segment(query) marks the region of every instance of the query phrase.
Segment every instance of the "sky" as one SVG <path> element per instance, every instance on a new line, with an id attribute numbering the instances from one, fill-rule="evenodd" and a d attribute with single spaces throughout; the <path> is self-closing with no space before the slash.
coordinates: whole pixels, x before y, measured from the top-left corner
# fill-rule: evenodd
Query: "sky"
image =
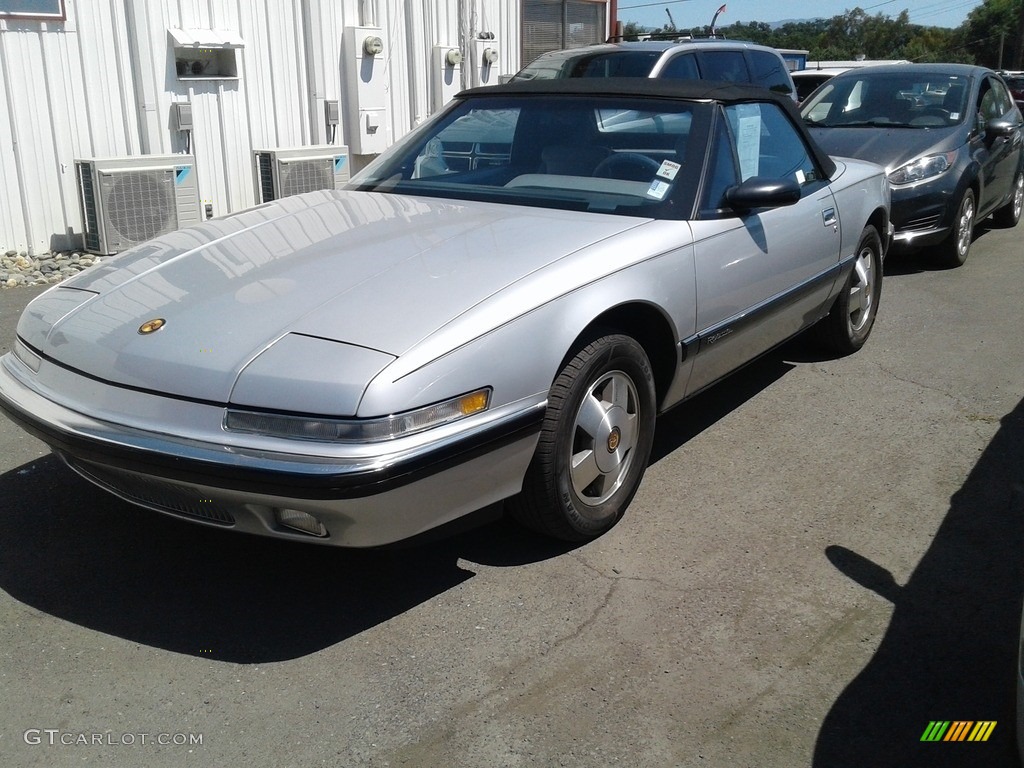
<path id="1" fill-rule="evenodd" d="M 882 14 L 894 18 L 907 9 L 911 24 L 957 28 L 972 9 L 982 4 L 980 0 L 864 0 L 850 3 L 846 0 L 788 0 L 784 3 L 769 3 L 764 0 L 726 0 L 726 11 L 719 16 L 717 26 L 726 26 L 735 22 L 806 20 L 822 17 L 829 18 L 840 15 L 853 8 L 860 7 L 870 15 Z M 669 8 L 678 28 L 685 29 L 709 25 L 722 0 L 619 0 L 618 17 L 622 22 L 634 21 L 643 26 L 659 28 L 669 20 L 665 10 Z"/>

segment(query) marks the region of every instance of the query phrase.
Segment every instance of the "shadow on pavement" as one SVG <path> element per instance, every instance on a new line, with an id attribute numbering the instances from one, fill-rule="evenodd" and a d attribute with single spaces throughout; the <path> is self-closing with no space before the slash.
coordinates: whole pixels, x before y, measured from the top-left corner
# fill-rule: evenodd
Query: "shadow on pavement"
<path id="1" fill-rule="evenodd" d="M 460 559 L 495 567 L 511 567 L 559 556 L 579 546 L 535 536 L 489 510 L 415 541 L 377 550 L 352 550 L 286 542 L 209 528 L 138 508 L 88 484 L 51 455 L 0 475 L 0 538 L 5 550 L 0 562 L 0 589 L 35 609 L 100 632 L 171 651 L 239 663 L 262 663 L 300 657 L 328 647 L 404 612 L 472 578 L 474 574 L 459 565 Z M 783 351 L 769 355 L 658 421 L 653 464 L 785 375 L 794 366 L 782 360 Z"/>
<path id="2" fill-rule="evenodd" d="M 892 619 L 879 648 L 863 671 L 847 686 L 826 717 L 818 737 L 813 765 L 817 768 L 939 766 L 1018 766 L 1015 749 L 1015 685 L 1024 567 L 1024 401 L 1001 420 L 1001 428 L 982 455 L 962 488 L 952 497 L 950 508 L 932 543 L 905 586 L 898 585 L 883 564 L 875 564 L 841 545 L 829 547 L 825 554 L 841 573 L 894 603 Z M 987 742 L 920 742 L 930 721 L 994 721 L 998 723 Z"/>
<path id="3" fill-rule="evenodd" d="M 805 336 L 799 336 L 658 418 L 650 462 L 650 466 L 664 458 L 770 386 L 781 379 L 796 366 L 786 361 L 795 357 L 806 357 L 811 352 L 811 345 Z"/>
<path id="4" fill-rule="evenodd" d="M 320 650 L 385 621 L 475 576 L 457 563 L 462 556 L 478 563 L 511 566 L 558 556 L 573 546 L 542 540 L 491 516 L 482 526 L 452 534 L 436 541 L 388 549 L 356 550 L 298 544 L 212 529 L 135 507 L 89 485 L 51 455 L 0 475 L 0 540 L 4 545 L 0 564 L 0 588 L 30 607 L 80 625 L 128 640 L 181 653 L 240 663 L 260 663 L 300 657 Z"/>

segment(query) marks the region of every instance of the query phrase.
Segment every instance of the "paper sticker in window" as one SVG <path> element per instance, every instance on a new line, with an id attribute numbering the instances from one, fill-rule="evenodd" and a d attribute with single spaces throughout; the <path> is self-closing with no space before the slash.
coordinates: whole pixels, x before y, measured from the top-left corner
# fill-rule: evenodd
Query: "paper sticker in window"
<path id="1" fill-rule="evenodd" d="M 656 175 L 661 178 L 665 179 L 669 181 L 673 181 L 681 167 L 680 164 L 666 159 L 661 165 Z"/>
<path id="2" fill-rule="evenodd" d="M 671 187 L 670 184 L 660 179 L 656 178 L 652 182 L 650 187 L 647 192 L 647 196 L 657 200 L 663 200 L 668 193 Z"/>
<path id="3" fill-rule="evenodd" d="M 758 175 L 760 150 L 762 120 L 760 114 L 760 106 L 756 104 L 740 104 L 735 106 L 737 148 L 742 180 Z"/>

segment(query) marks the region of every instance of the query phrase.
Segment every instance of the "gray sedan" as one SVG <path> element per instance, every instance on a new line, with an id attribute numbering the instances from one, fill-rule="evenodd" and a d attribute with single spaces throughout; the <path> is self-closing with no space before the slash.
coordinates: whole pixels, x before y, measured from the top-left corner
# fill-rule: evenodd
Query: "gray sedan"
<path id="1" fill-rule="evenodd" d="M 346 546 L 374 546 L 406 538 L 503 500 L 513 515 L 537 531 L 572 541 L 599 536 L 621 517 L 643 479 L 657 416 L 808 327 L 836 352 L 849 353 L 866 343 L 879 305 L 883 255 L 890 236 L 888 186 L 881 168 L 868 162 L 830 159 L 810 141 L 791 99 L 746 86 L 603 79 L 514 84 L 466 92 L 356 176 L 349 189 L 291 197 L 158 238 L 51 289 L 31 303 L 19 321 L 14 351 L 0 359 L 0 406 L 10 418 L 48 443 L 81 476 L 137 505 L 201 523 L 282 538 Z"/>
<path id="2" fill-rule="evenodd" d="M 953 64 L 897 64 L 866 67 L 837 75 L 815 92 L 801 107 L 813 138 L 831 154 L 857 157 L 885 166 L 892 188 L 892 212 L 896 245 L 907 248 L 929 246 L 942 265 L 960 267 L 968 258 L 975 223 L 992 214 L 997 226 L 1016 227 L 1024 204 L 1024 131 L 1020 114 L 1002 80 L 993 72 L 981 67 Z"/>

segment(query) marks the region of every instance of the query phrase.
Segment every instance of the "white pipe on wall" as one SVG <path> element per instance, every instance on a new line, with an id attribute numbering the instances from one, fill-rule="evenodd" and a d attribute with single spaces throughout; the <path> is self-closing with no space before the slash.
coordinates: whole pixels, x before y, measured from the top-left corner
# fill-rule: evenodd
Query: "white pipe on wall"
<path id="1" fill-rule="evenodd" d="M 359 14 L 360 22 L 360 26 L 369 27 L 374 27 L 378 26 L 377 21 L 377 6 L 375 0 L 360 0 Z"/>

